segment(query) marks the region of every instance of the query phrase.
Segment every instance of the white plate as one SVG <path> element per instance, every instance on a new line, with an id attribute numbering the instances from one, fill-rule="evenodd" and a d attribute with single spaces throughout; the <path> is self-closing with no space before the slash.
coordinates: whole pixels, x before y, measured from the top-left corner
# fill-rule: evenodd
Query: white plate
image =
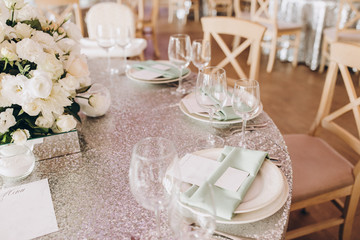
<path id="1" fill-rule="evenodd" d="M 284 185 L 283 175 L 277 166 L 267 159 L 263 164 L 258 173 L 251 186 L 245 196 L 242 202 L 234 212 L 235 213 L 243 213 L 255 211 L 264 207 L 265 207 L 275 201 L 281 194 L 284 189 Z M 211 159 L 216 160 L 221 153 L 223 149 L 221 148 L 215 148 L 213 149 L 208 149 L 200 151 L 193 153 L 193 154 L 205 157 Z"/>
<path id="2" fill-rule="evenodd" d="M 175 82 L 179 80 L 179 78 L 170 78 L 160 77 L 153 79 L 150 80 L 140 79 L 132 76 L 132 72 L 133 73 L 140 70 L 138 70 L 133 68 L 129 68 L 126 72 L 127 77 L 132 80 L 146 83 L 157 84 L 161 84 L 166 83 Z M 188 68 L 187 67 L 188 73 L 182 76 L 184 78 L 188 77 L 191 73 L 191 70 Z M 158 61 L 161 62 L 171 65 L 172 64 L 167 61 Z"/>
<path id="3" fill-rule="evenodd" d="M 203 114 L 190 113 L 182 102 L 181 100 L 179 106 L 182 112 L 189 117 L 200 121 L 210 123 L 209 117 L 207 115 Z M 213 124 L 233 124 L 242 122 L 242 119 L 240 118 L 237 119 L 221 121 L 216 119 L 213 119 Z M 249 120 L 254 118 L 258 116 L 263 110 L 263 106 L 261 102 L 257 110 Z M 189 98 L 193 97 L 194 93 L 193 92 L 184 97 L 185 98 Z"/>

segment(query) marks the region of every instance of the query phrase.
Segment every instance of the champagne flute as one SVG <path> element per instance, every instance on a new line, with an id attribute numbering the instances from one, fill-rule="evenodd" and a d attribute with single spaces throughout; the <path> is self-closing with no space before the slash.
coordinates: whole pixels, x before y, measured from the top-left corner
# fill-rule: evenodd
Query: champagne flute
<path id="1" fill-rule="evenodd" d="M 170 204 L 172 191 L 169 190 L 170 177 L 166 173 L 171 169 L 178 169 L 174 166 L 178 159 L 177 153 L 172 142 L 164 138 L 158 137 L 150 137 L 142 140 L 135 145 L 133 149 L 129 174 L 131 191 L 138 203 L 145 208 L 155 212 L 156 218 L 156 231 L 147 233 L 147 235 L 142 237 L 142 239 L 148 239 L 150 238 L 161 239 L 162 235 L 160 229 L 161 224 L 160 217 L 160 211 L 166 208 Z"/>
<path id="2" fill-rule="evenodd" d="M 193 63 L 198 69 L 200 71 L 209 64 L 209 63 L 211 59 L 211 50 L 210 43 L 208 40 L 198 39 L 196 40 L 194 40 L 192 44 L 192 61 Z"/>
<path id="3" fill-rule="evenodd" d="M 207 110 L 209 115 L 210 127 L 213 123 L 214 112 L 222 109 L 226 103 L 227 99 L 227 90 L 226 73 L 223 68 L 213 67 L 206 67 L 201 71 L 199 72 L 195 89 L 195 95 L 197 103 L 202 107 Z M 202 137 L 197 140 L 198 145 L 204 147 L 222 147 L 224 144 L 224 139 L 218 136 L 209 133 L 207 137 L 204 138 Z"/>
<path id="4" fill-rule="evenodd" d="M 115 34 L 113 26 L 105 24 L 101 24 L 97 25 L 97 44 L 101 47 L 106 50 L 107 54 L 107 68 L 105 72 L 111 74 L 110 55 L 110 49 L 114 47 L 115 45 Z"/>
<path id="5" fill-rule="evenodd" d="M 240 146 L 244 148 L 246 147 L 245 134 L 246 125 L 247 121 L 251 115 L 255 113 L 260 103 L 260 94 L 259 83 L 255 80 L 249 80 L 245 79 L 243 80 L 239 80 L 235 83 L 232 98 L 232 106 L 236 114 L 242 118 L 242 133 L 241 142 Z"/>
<path id="6" fill-rule="evenodd" d="M 125 73 L 127 68 L 127 62 L 126 49 L 131 43 L 132 36 L 130 26 L 126 25 L 122 25 L 124 26 L 120 26 L 116 27 L 116 44 L 122 49 L 123 55 L 123 66 L 124 70 L 123 72 L 121 71 L 120 73 Z"/>
<path id="7" fill-rule="evenodd" d="M 179 68 L 179 84 L 177 90 L 176 88 L 176 93 L 182 94 L 186 94 L 186 89 L 182 87 L 183 74 L 183 70 L 189 65 L 191 58 L 191 46 L 190 37 L 186 34 L 174 34 L 176 35 L 171 35 L 170 38 L 168 48 L 168 55 L 170 62 Z"/>

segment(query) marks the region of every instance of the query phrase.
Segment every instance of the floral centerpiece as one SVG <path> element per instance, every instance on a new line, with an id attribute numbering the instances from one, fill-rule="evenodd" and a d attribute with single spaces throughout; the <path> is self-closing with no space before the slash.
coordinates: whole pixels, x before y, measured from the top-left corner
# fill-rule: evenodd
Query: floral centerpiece
<path id="1" fill-rule="evenodd" d="M 60 23 L 50 21 L 40 15 L 37 9 L 27 4 L 22 0 L 0 0 L 0 144 L 25 142 L 29 138 L 34 138 L 72 130 L 80 119 L 78 115 L 80 108 L 74 100 L 77 94 L 86 92 L 90 83 L 89 72 L 85 55 L 81 55 L 79 41 L 82 36 L 77 26 L 72 22 L 65 20 Z"/>

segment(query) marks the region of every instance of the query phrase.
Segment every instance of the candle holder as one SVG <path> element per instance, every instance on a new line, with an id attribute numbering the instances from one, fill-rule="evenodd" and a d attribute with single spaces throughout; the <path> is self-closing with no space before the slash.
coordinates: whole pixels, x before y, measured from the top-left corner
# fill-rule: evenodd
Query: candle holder
<path id="1" fill-rule="evenodd" d="M 24 178 L 30 174 L 33 170 L 35 165 L 35 157 L 32 151 L 25 145 L 8 144 L 0 147 L 0 176 L 10 179 L 15 180 Z"/>

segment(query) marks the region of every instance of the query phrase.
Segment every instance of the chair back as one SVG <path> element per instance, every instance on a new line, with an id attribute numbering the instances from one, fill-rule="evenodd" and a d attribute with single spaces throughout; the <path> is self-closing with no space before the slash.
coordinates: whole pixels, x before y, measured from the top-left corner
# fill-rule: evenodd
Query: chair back
<path id="1" fill-rule="evenodd" d="M 336 30 L 336 34 L 335 39 L 336 41 L 338 39 L 338 35 L 342 33 L 347 34 L 360 33 L 360 0 L 340 0 L 339 10 L 337 18 Z"/>
<path id="2" fill-rule="evenodd" d="M 132 11 L 129 7 L 125 5 L 112 2 L 103 2 L 94 5 L 90 8 L 86 16 L 87 27 L 90 40 L 91 39 L 96 39 L 97 35 L 97 26 L 100 24 L 104 25 L 123 26 L 129 26 L 132 34 L 134 37 L 135 29 L 135 20 L 134 15 Z"/>
<path id="3" fill-rule="evenodd" d="M 42 13 L 45 16 L 51 20 L 58 22 L 56 23 L 62 23 L 73 11 L 74 15 L 74 19 L 82 34 L 84 37 L 84 23 L 80 7 L 79 0 L 51 0 L 53 1 L 45 0 L 35 0 L 36 5 Z"/>
<path id="4" fill-rule="evenodd" d="M 143 25 L 145 16 L 145 0 L 117 0 L 117 3 L 126 5 L 127 6 L 132 10 L 135 18 L 136 24 L 135 23 L 137 31 L 138 30 L 143 29 Z"/>
<path id="5" fill-rule="evenodd" d="M 223 68 L 230 63 L 240 78 L 248 78 L 258 80 L 260 60 L 260 45 L 265 31 L 265 27 L 259 24 L 238 18 L 230 17 L 203 17 L 201 20 L 202 26 L 204 33 L 204 39 L 210 40 L 212 35 L 226 57 L 216 66 Z M 245 50 L 250 49 L 251 46 L 250 57 L 251 60 L 249 74 L 247 75 L 242 68 L 236 58 L 241 54 L 245 52 Z M 231 51 L 220 34 L 237 36 L 243 39 L 242 43 Z"/>
<path id="6" fill-rule="evenodd" d="M 336 42 L 336 43 L 331 44 L 330 55 L 331 62 L 327 74 L 321 99 L 318 112 L 310 131 L 314 135 L 322 128 L 328 130 L 336 135 L 351 147 L 356 153 L 360 155 L 360 97 L 358 96 L 350 73 L 349 68 L 360 70 L 360 62 L 357 57 L 360 56 L 360 45 L 349 43 Z M 348 100 L 346 104 L 334 110 L 332 108 L 332 99 L 334 95 L 335 87 L 339 69 L 341 74 L 348 98 Z M 347 113 L 351 111 L 355 121 L 357 135 L 350 131 L 348 125 L 341 124 L 336 120 Z"/>
<path id="7" fill-rule="evenodd" d="M 217 12 L 226 13 L 227 16 L 232 16 L 233 4 L 233 0 L 210 0 L 208 1 L 210 13 L 215 17 Z"/>
<path id="8" fill-rule="evenodd" d="M 277 26 L 277 20 L 278 4 L 278 0 L 251 0 L 251 7 L 250 12 L 251 16 L 251 20 L 262 24 L 271 26 L 274 28 L 278 27 Z"/>

